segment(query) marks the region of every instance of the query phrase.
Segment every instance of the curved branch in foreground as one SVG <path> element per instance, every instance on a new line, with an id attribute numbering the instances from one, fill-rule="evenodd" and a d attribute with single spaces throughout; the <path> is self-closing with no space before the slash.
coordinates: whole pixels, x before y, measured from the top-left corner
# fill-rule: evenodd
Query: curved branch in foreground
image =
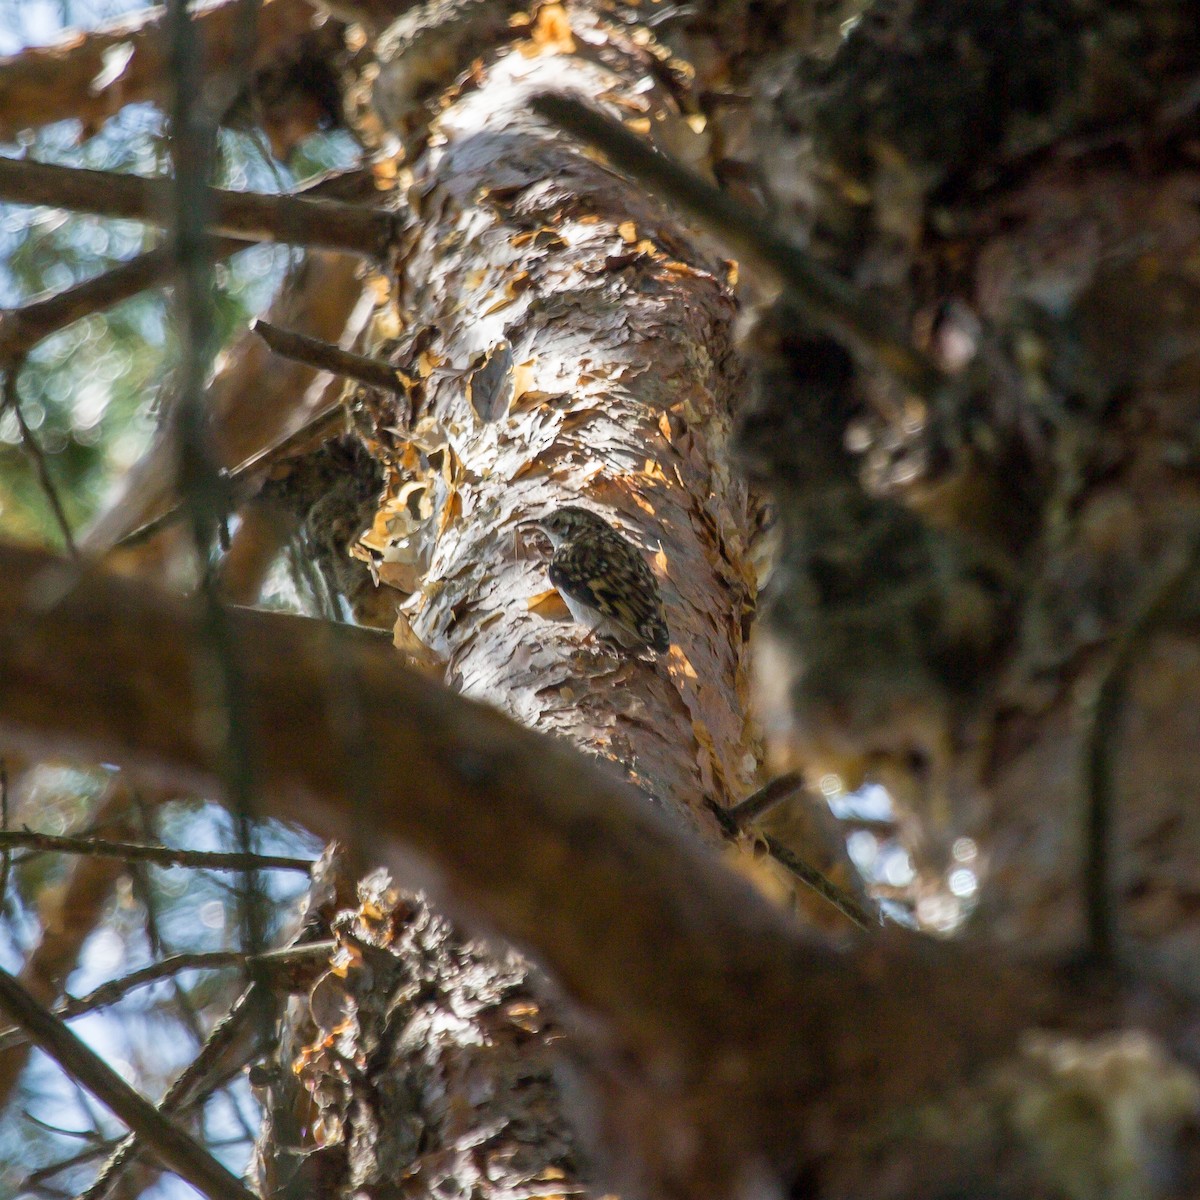
<path id="1" fill-rule="evenodd" d="M 939 945 L 896 932 L 841 952 L 812 941 L 692 836 L 580 754 L 403 668 L 375 636 L 280 614 L 231 612 L 229 625 L 243 671 L 263 814 L 298 821 L 324 835 L 352 841 L 355 828 L 369 827 L 372 847 L 409 885 L 424 884 L 456 911 L 531 952 L 583 1015 L 574 1040 L 593 1131 L 613 1154 L 612 1172 L 627 1194 L 722 1197 L 747 1189 L 746 1171 L 804 1170 L 814 1196 L 925 1194 L 871 1183 L 871 1167 L 887 1175 L 879 1147 L 911 1124 L 913 1105 L 942 1099 L 946 1121 L 954 1120 L 963 1087 L 978 1081 L 987 1064 L 1015 1056 L 1021 1034 L 1039 1028 L 1098 1030 L 1122 1022 L 1130 995 L 1056 967 L 1007 963 L 994 948 Z M 199 615 L 187 602 L 27 549 L 0 546 L 0 741 L 36 754 L 66 754 L 114 761 L 164 782 L 213 794 L 218 787 L 220 715 L 198 689 Z M 354 685 L 363 726 L 350 747 L 338 735 L 336 687 Z M 1170 1028 L 1179 1016 L 1141 991 L 1136 1019 Z M 917 1156 L 943 1183 L 957 1160 L 942 1147 L 941 1157 Z M 371 812 L 356 812 L 351 795 L 367 790 Z M 372 761 L 348 761 L 372 747 Z"/>
<path id="2" fill-rule="evenodd" d="M 311 246 L 360 254 L 372 258 L 384 257 L 395 236 L 400 216 L 387 210 L 324 199 L 211 189 L 208 208 L 213 215 L 210 232 L 224 237 Z M 133 219 L 164 227 L 170 224 L 172 181 L 0 157 L 0 200 L 86 212 L 107 217 Z"/>

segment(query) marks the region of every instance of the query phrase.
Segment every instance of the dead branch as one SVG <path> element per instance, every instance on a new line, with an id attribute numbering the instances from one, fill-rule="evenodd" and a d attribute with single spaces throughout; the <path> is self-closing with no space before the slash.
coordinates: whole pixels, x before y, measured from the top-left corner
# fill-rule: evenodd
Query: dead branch
<path id="1" fill-rule="evenodd" d="M 345 408 L 340 399 L 320 410 L 297 430 L 279 439 L 224 475 L 231 507 L 236 508 L 258 495 L 264 477 L 273 465 L 313 449 L 344 431 L 346 420 Z M 117 540 L 116 547 L 125 548 L 142 544 L 181 519 L 185 511 L 182 505 L 175 505 Z M 304 361 L 294 357 L 294 361 Z"/>
<path id="2" fill-rule="evenodd" d="M 795 795 L 804 788 L 804 779 L 798 772 L 789 772 L 771 780 L 747 798 L 726 810 L 726 817 L 736 825 L 741 827 L 751 823 L 779 804 Z"/>
<path id="3" fill-rule="evenodd" d="M 34 1042 L 69 1074 L 83 1085 L 144 1141 L 169 1168 L 211 1200 L 255 1200 L 253 1194 L 188 1134 L 174 1125 L 44 1007 L 12 976 L 12 975 L 0 970 L 0 1006 L 27 1031 Z"/>
<path id="4" fill-rule="evenodd" d="M 292 360 L 353 379 L 372 387 L 382 388 L 400 395 L 407 395 L 411 389 L 397 369 L 383 360 L 347 351 L 331 343 L 276 326 L 260 318 L 251 324 L 252 331 L 258 334 L 275 353 Z"/>
<path id="5" fill-rule="evenodd" d="M 249 868 L 310 872 L 312 861 L 281 856 L 183 850 L 170 847 L 86 837 L 61 836 L 27 830 L 0 832 L 0 849 L 23 848 L 38 852 L 54 852 L 122 859 L 126 862 L 147 862 L 161 866 L 181 866 L 207 870 L 243 871 Z"/>
<path id="6" fill-rule="evenodd" d="M 67 997 L 51 1010 L 57 1018 L 68 1020 L 114 1004 L 133 991 L 190 970 L 214 970 L 232 966 L 247 967 L 247 955 L 240 950 L 177 953 L 103 984 L 81 997 Z M 334 942 L 315 942 L 265 953 L 254 957 L 248 966 L 270 981 L 272 988 L 282 985 L 289 991 L 296 991 L 299 979 L 311 982 L 312 968 L 327 963 L 334 948 Z M 26 1040 L 19 1026 L 0 1031 L 0 1052 L 21 1044 Z"/>
<path id="7" fill-rule="evenodd" d="M 167 78 L 162 8 L 149 8 L 127 19 L 84 34 L 74 34 L 53 45 L 28 49 L 0 61 L 0 141 L 14 142 L 21 131 L 72 117 L 81 121 L 88 135 L 126 104 L 160 98 Z M 270 65 L 288 46 L 312 31 L 313 11 L 307 0 L 267 0 L 262 4 L 251 65 L 254 70 Z M 234 60 L 238 51 L 238 4 L 228 2 L 203 9 L 195 15 L 203 57 L 201 69 L 206 75 Z"/>
<path id="8" fill-rule="evenodd" d="M 955 1083 L 986 1061 L 1013 1051 L 1019 1031 L 1041 1025 L 1098 1027 L 1119 1019 L 1120 995 L 1080 996 L 1086 985 L 1052 968 L 1014 964 L 992 950 L 942 946 L 889 933 L 844 956 L 805 940 L 790 921 L 719 864 L 713 853 L 586 758 L 406 669 L 372 636 L 279 614 L 233 613 L 230 628 L 243 668 L 263 811 L 348 840 L 357 819 L 346 778 L 368 789 L 374 846 L 407 883 L 426 881 L 444 901 L 535 954 L 573 999 L 600 1021 L 588 1060 L 592 1083 L 603 1092 L 610 1132 L 633 1166 L 693 1195 L 725 1193 L 746 1157 L 778 1163 L 828 1151 L 817 1130 L 848 1121 L 853 1129 Z M 220 757 L 206 731 L 216 715 L 197 688 L 198 618 L 191 605 L 98 573 L 83 577 L 69 564 L 37 551 L 5 547 L 0 561 L 0 740 L 39 753 L 103 758 L 205 794 L 219 787 Z M 375 755 L 375 766 L 351 767 L 328 696 L 331 655 L 357 690 L 363 728 L 353 750 Z M 696 1133 L 693 1155 L 664 1154 L 663 1121 L 682 1121 Z M 870 1072 L 871 1087 L 855 1091 L 859 1069 Z"/>
<path id="9" fill-rule="evenodd" d="M 826 901 L 858 928 L 864 931 L 876 930 L 881 923 L 878 914 L 871 914 L 846 890 L 777 839 L 760 831 L 756 836 L 760 838 L 772 857 L 797 879 Z M 744 824 L 733 817 L 734 810 L 725 810 L 713 803 L 712 810 L 718 822 L 729 836 L 736 836 Z M 743 803 L 759 804 L 758 793 Z M 772 798 L 765 806 L 769 808 L 775 802 Z"/>
<path id="10" fill-rule="evenodd" d="M 278 242 L 338 250 L 378 259 L 384 256 L 396 235 L 400 219 L 396 213 L 332 200 L 210 189 L 207 208 L 213 214 L 210 233 L 253 241 Z M 15 203 L 55 207 L 166 226 L 170 219 L 171 181 L 0 157 L 0 199 Z"/>

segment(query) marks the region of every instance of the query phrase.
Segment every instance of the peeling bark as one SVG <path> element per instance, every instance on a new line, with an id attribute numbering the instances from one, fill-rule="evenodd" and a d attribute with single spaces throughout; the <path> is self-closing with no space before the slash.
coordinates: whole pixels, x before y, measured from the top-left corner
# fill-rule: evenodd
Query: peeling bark
<path id="1" fill-rule="evenodd" d="M 384 550 L 425 566 L 402 612 L 416 637 L 447 663 L 447 678 L 465 694 L 487 698 L 532 727 L 555 732 L 619 765 L 647 794 L 712 832 L 704 797 L 725 804 L 747 792 L 756 757 L 745 726 L 744 628 L 756 587 L 746 550 L 752 520 L 745 488 L 728 474 L 725 453 L 740 370 L 731 345 L 733 306 L 725 265 L 690 249 L 686 231 L 629 185 L 537 125 L 524 110 L 532 93 L 561 86 L 609 96 L 611 103 L 651 114 L 673 106 L 648 75 L 647 61 L 609 46 L 605 65 L 549 49 L 533 57 L 510 53 L 432 127 L 434 146 L 412 167 L 421 229 L 404 261 L 399 300 L 406 334 L 394 361 L 421 383 L 411 410 L 388 419 L 401 433 L 379 438 L 392 462 L 441 456 L 440 480 L 429 479 L 428 518 L 407 537 L 390 537 Z M 580 627 L 548 618 L 531 601 L 547 589 L 547 545 L 521 523 L 565 503 L 582 502 L 634 537 L 654 564 L 667 609 L 673 648 L 655 663 L 615 655 L 600 645 L 579 646 Z M 496 352 L 512 357 L 498 419 L 486 420 L 473 408 L 463 379 Z"/>

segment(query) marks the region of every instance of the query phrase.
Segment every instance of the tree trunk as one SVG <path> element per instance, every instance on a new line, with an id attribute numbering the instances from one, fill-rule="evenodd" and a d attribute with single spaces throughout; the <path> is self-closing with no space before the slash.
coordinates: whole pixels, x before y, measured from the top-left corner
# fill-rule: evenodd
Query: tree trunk
<path id="1" fill-rule="evenodd" d="M 712 2 L 661 15 L 662 38 L 688 50 L 694 77 L 627 11 L 459 2 L 426 5 L 375 37 L 348 86 L 360 135 L 394 160 L 413 214 L 394 258 L 394 304 L 375 343 L 412 383 L 405 401 L 366 388 L 355 397 L 357 427 L 387 477 L 375 521 L 358 548 L 400 604 L 396 644 L 425 670 L 588 753 L 597 768 L 383 660 L 376 645 L 258 615 L 234 620 L 256 715 L 264 805 L 365 843 L 483 929 L 511 937 L 549 973 L 456 934 L 418 898 L 373 875 L 334 928 L 339 956 L 286 1028 L 257 1165 L 264 1190 L 284 1194 L 559 1194 L 614 1185 L 630 1196 L 730 1196 L 761 1190 L 827 1197 L 1186 1197 L 1200 1190 L 1195 1024 L 1197 663 L 1194 625 L 1197 188 L 1194 121 L 1200 37 L 1189 3 L 876 1 L 852 28 L 858 5 Z M 965 936 L 950 945 L 895 933 L 831 946 L 787 920 L 713 862 L 714 811 L 747 791 L 760 757 L 746 707 L 745 634 L 756 599 L 749 553 L 757 509 L 727 464 L 738 416 L 737 455 L 777 502 L 782 549 L 761 622 L 759 676 L 781 765 L 887 781 L 924 872 L 924 924 L 951 929 L 954 864 L 973 861 L 985 893 Z M 91 751 L 211 788 L 217 776 L 193 672 L 197 627 L 178 607 L 99 578 L 40 608 L 15 579 L 49 570 L 43 560 L 6 551 L 3 720 L 7 737 Z M 528 113 L 534 93 L 581 91 L 751 202 L 769 194 L 791 233 L 894 321 L 930 365 L 925 389 L 792 282 L 750 329 L 751 404 L 742 412 L 731 272 L 694 232 Z M 590 506 L 641 544 L 665 598 L 672 648 L 658 658 L 612 654 L 547 602 L 546 547 L 523 522 L 566 502 Z M 114 707 L 96 630 L 128 691 Z M 338 7 L 380 25 L 385 0 Z"/>
<path id="2" fill-rule="evenodd" d="M 450 686 L 585 749 L 668 813 L 712 841 L 719 835 L 710 805 L 727 806 L 751 790 L 760 757 L 747 716 L 746 638 L 757 585 L 748 552 L 756 515 L 745 486 L 728 469 L 728 447 L 742 369 L 733 348 L 733 265 L 702 249 L 671 214 L 532 116 L 527 102 L 539 92 L 566 89 L 604 97 L 613 111 L 695 143 L 651 52 L 607 20 L 550 6 L 513 52 L 478 67 L 429 127 L 406 108 L 406 75 L 420 51 L 424 11 L 386 34 L 372 108 L 359 115 L 367 134 L 403 130 L 408 142 L 412 223 L 395 278 L 396 304 L 381 324 L 389 359 L 415 383 L 405 402 L 381 392 L 359 394 L 359 425 L 387 472 L 387 484 L 366 545 L 385 591 L 395 588 L 399 648 L 440 671 Z M 569 1194 L 592 1176 L 565 1119 L 553 1069 L 562 1070 L 561 1033 L 552 1006 L 529 985 L 527 964 L 454 935 L 423 901 L 374 881 L 344 934 L 350 973 L 312 1006 L 300 1076 L 313 1095 L 318 1153 L 293 1175 L 280 1152 L 297 1104 L 296 1087 L 281 1083 L 261 1161 L 263 1182 L 303 1195 L 319 1171 L 323 1194 L 373 1192 L 403 1178 L 425 1194 Z M 672 648 L 659 657 L 618 652 L 587 634 L 548 593 L 548 543 L 528 522 L 565 504 L 583 504 L 631 537 L 651 563 L 666 606 Z M 469 45 L 500 6 L 478 6 L 457 32 Z M 366 1067 L 348 1074 L 344 1054 Z"/>

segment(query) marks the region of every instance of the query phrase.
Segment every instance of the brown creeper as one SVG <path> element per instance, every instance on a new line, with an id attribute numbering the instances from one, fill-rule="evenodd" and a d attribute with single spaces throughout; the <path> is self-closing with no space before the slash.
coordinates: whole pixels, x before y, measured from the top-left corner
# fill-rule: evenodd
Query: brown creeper
<path id="1" fill-rule="evenodd" d="M 648 649 L 661 654 L 668 649 L 670 638 L 655 577 L 636 548 L 598 515 L 577 506 L 564 506 L 536 522 L 551 539 L 554 549 L 548 576 L 578 623 L 586 625 L 592 633 L 614 640 L 627 649 Z"/>

